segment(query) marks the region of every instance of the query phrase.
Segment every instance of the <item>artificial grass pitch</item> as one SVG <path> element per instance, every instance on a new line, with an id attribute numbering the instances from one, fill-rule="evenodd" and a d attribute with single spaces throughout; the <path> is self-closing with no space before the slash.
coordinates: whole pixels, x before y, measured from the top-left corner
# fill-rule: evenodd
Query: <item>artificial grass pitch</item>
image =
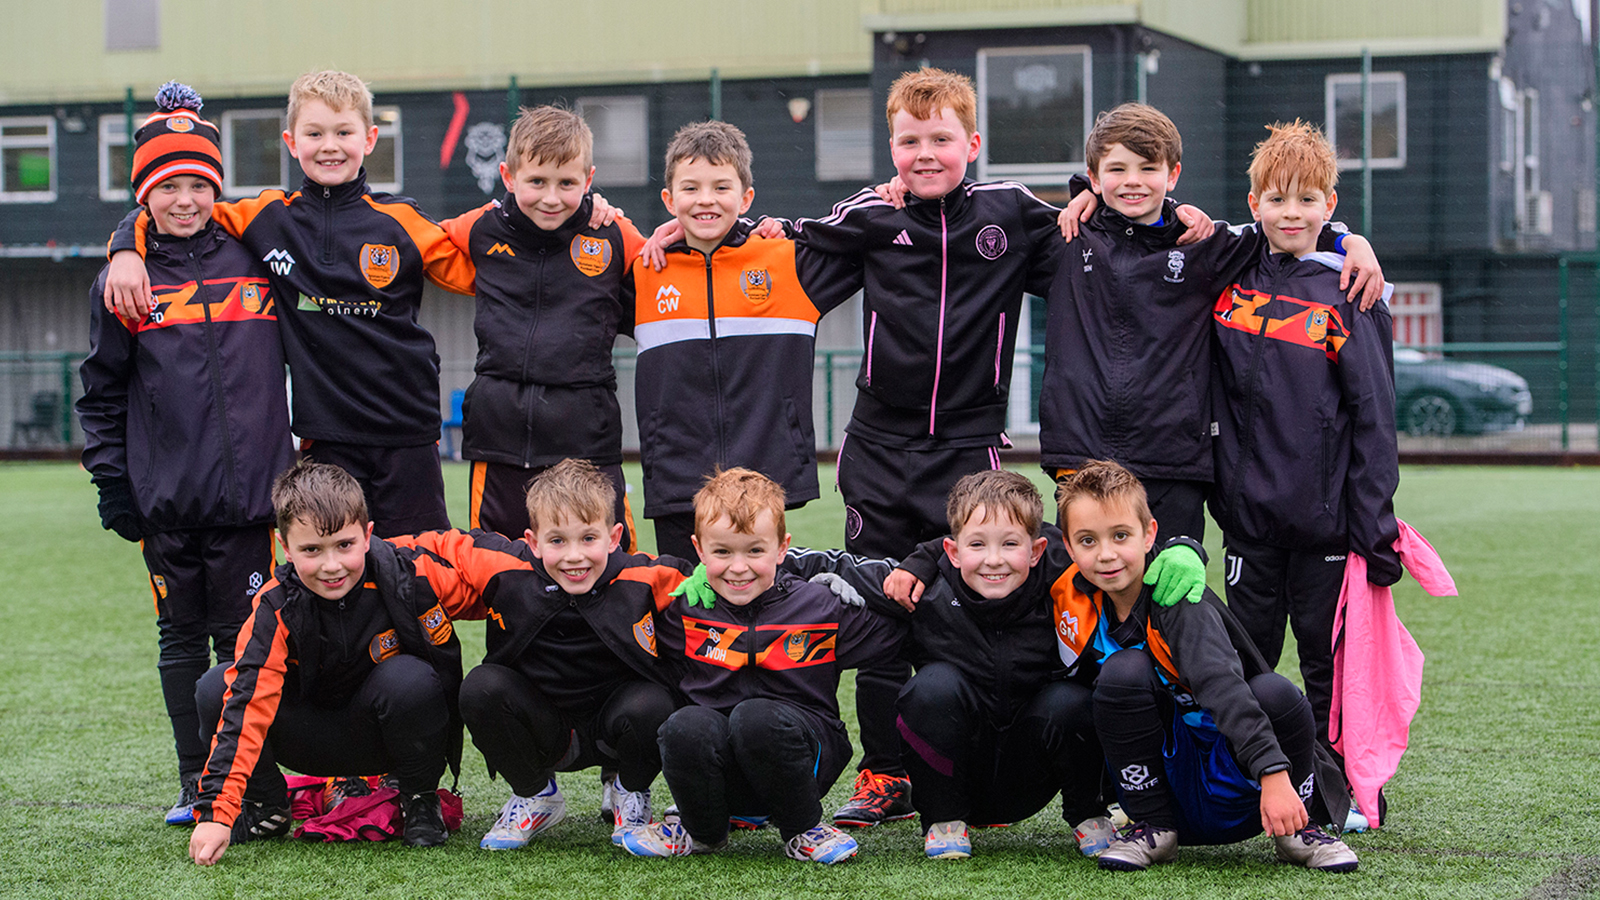
<path id="1" fill-rule="evenodd" d="M 1434 542 L 1457 580 L 1460 598 L 1429 599 L 1407 578 L 1396 590 L 1398 610 L 1428 656 L 1422 705 L 1401 770 L 1388 789 L 1392 820 L 1380 831 L 1348 838 L 1361 858 L 1361 871 L 1343 877 L 1278 864 L 1264 836 L 1229 847 L 1184 849 L 1176 862 L 1142 874 L 1104 873 L 1076 853 L 1057 806 L 1011 828 L 974 831 L 971 861 L 926 861 L 914 820 L 859 832 L 860 858 L 834 867 L 789 861 L 774 830 L 736 833 L 722 855 L 670 860 L 633 859 L 614 846 L 595 815 L 600 792 L 597 770 L 558 776 L 569 801 L 569 818 L 522 851 L 492 853 L 476 848 L 509 792 L 502 782 L 490 782 L 469 740 L 462 781 L 465 827 L 440 849 L 413 850 L 389 844 L 314 845 L 290 840 L 233 846 L 218 866 L 201 870 L 186 859 L 189 830 L 160 824 L 177 788 L 169 726 L 159 697 L 155 617 L 138 549 L 100 528 L 88 474 L 68 464 L 0 464 L 0 616 L 5 635 L 0 671 L 0 898 L 364 897 L 849 898 L 1385 898 L 1580 898 L 1600 893 L 1600 610 L 1600 471 L 1532 468 L 1405 468 L 1396 510 Z M 823 499 L 788 515 L 798 545 L 837 546 L 843 535 L 837 494 L 827 490 Z M 464 522 L 465 467 L 451 463 L 445 473 L 457 522 Z M 482 625 L 460 623 L 469 665 L 482 655 Z M 849 771 L 823 803 L 829 813 L 849 795 Z M 853 732 L 853 677 L 841 686 L 841 704 Z M 1213 587 L 1221 590 L 1217 535 L 1211 534 Z M 659 778 L 653 795 L 658 813 L 671 799 Z M 648 522 L 640 519 L 643 547 L 653 545 Z M 1295 678 L 1291 646 L 1283 668 Z"/>

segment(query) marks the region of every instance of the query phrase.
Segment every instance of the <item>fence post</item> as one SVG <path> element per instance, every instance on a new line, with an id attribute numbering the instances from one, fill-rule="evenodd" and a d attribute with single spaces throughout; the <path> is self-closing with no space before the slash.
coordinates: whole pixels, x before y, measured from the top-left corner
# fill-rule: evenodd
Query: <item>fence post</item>
<path id="1" fill-rule="evenodd" d="M 833 351 L 822 351 L 826 369 L 825 384 L 825 417 L 827 445 L 831 450 L 834 446 L 834 356 Z"/>
<path id="2" fill-rule="evenodd" d="M 1570 417 L 1569 399 L 1568 352 L 1568 341 L 1569 259 L 1564 255 L 1558 259 L 1559 288 L 1558 297 L 1559 324 L 1558 375 L 1558 403 L 1561 419 L 1561 448 L 1564 452 L 1570 449 L 1569 435 Z"/>
<path id="3" fill-rule="evenodd" d="M 71 446 L 71 436 L 72 408 L 71 400 L 72 394 L 72 384 L 71 355 L 64 353 L 60 355 L 61 370 L 62 400 L 60 409 L 61 425 L 61 441 L 63 445 Z"/>

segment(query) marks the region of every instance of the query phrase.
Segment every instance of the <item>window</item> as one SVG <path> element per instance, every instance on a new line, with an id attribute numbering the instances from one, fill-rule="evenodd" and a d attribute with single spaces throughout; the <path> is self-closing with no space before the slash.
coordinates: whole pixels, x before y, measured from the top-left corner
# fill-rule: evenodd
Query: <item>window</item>
<path id="1" fill-rule="evenodd" d="M 98 141 L 99 196 L 102 201 L 126 203 L 130 201 L 130 155 L 128 151 L 127 118 L 121 114 L 112 114 L 99 117 Z M 142 122 L 137 117 L 133 123 L 136 130 Z"/>
<path id="2" fill-rule="evenodd" d="M 1084 143 L 1091 124 L 1090 50 L 1084 46 L 993 48 L 979 51 L 977 59 L 978 128 L 983 137 L 978 168 L 980 178 L 1011 177 L 1034 184 L 1064 184 L 1073 173 L 1084 172 Z"/>
<path id="3" fill-rule="evenodd" d="M 1406 118 L 1405 85 L 1403 73 L 1372 73 L 1369 78 L 1372 141 L 1371 162 L 1373 168 L 1402 168 L 1405 163 L 1406 142 L 1405 138 Z M 1361 168 L 1363 155 L 1362 77 L 1358 74 L 1329 74 L 1325 84 L 1325 111 L 1328 137 L 1336 150 L 1340 168 Z"/>
<path id="4" fill-rule="evenodd" d="M 870 89 L 816 90 L 815 143 L 816 156 L 815 173 L 817 181 L 863 181 L 872 178 L 872 98 Z"/>
<path id="5" fill-rule="evenodd" d="M 369 190 L 397 193 L 401 191 L 403 158 L 401 136 L 400 111 L 398 107 L 373 107 L 374 124 L 378 127 L 378 136 L 374 151 L 364 160 Z"/>
<path id="6" fill-rule="evenodd" d="M 55 153 L 55 120 L 48 116 L 0 118 L 0 202 L 54 202 L 56 198 Z"/>
<path id="7" fill-rule="evenodd" d="M 595 187 L 638 186 L 648 184 L 648 105 L 644 96 L 597 96 L 576 98 L 575 110 L 589 124 L 594 136 Z"/>
<path id="8" fill-rule="evenodd" d="M 105 47 L 106 51 L 131 50 L 160 50 L 160 0 L 104 0 L 104 25 Z"/>
<path id="9" fill-rule="evenodd" d="M 276 109 L 225 111 L 221 122 L 222 152 L 224 163 L 224 194 L 236 197 L 252 196 L 266 190 L 284 188 L 288 180 L 288 153 L 282 138 L 284 128 L 282 111 Z"/>

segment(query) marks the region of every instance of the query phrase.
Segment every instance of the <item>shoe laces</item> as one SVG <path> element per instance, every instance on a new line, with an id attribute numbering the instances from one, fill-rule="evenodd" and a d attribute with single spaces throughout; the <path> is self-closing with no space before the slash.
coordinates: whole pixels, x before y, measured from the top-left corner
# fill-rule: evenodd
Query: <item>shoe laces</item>
<path id="1" fill-rule="evenodd" d="M 648 790 L 637 792 L 628 791 L 618 784 L 614 787 L 614 795 L 619 801 L 616 807 L 618 825 L 649 824 L 650 814 L 650 794 Z"/>
<path id="2" fill-rule="evenodd" d="M 890 782 L 895 780 L 894 776 L 876 773 L 870 770 L 862 770 L 855 779 L 853 799 L 874 796 L 882 796 L 888 794 L 891 789 Z"/>
<path id="3" fill-rule="evenodd" d="M 1129 826 L 1126 830 L 1115 835 L 1113 840 L 1130 843 L 1142 840 L 1153 850 L 1156 844 L 1155 832 L 1163 829 L 1158 829 L 1145 820 Z"/>
<path id="4" fill-rule="evenodd" d="M 1339 839 L 1332 836 L 1318 826 L 1312 825 L 1298 831 L 1294 836 L 1307 846 L 1314 844 L 1335 844 Z"/>

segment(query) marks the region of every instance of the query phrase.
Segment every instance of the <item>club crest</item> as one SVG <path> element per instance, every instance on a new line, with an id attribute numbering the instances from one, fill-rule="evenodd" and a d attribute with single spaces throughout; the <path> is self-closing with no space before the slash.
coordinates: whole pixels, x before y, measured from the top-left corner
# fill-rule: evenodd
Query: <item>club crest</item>
<path id="1" fill-rule="evenodd" d="M 360 253 L 359 263 L 363 276 L 373 287 L 381 289 L 389 285 L 398 274 L 399 262 L 397 248 L 392 245 L 363 244 Z"/>
<path id="2" fill-rule="evenodd" d="M 637 644 L 653 656 L 657 656 L 657 652 L 654 621 L 651 614 L 647 613 L 632 626 L 632 634 Z"/>
<path id="3" fill-rule="evenodd" d="M 160 575 L 151 575 L 151 581 L 153 588 L 159 599 L 165 600 L 167 596 L 167 588 L 164 577 Z"/>
<path id="4" fill-rule="evenodd" d="M 579 235 L 574 237 L 569 248 L 571 258 L 576 267 L 585 275 L 591 277 L 598 275 L 605 271 L 611 262 L 612 254 L 611 242 L 603 239 Z"/>
<path id="5" fill-rule="evenodd" d="M 442 607 L 437 604 L 417 618 L 432 644 L 441 645 L 447 642 L 453 636 L 453 627 L 447 616 L 443 613 Z"/>
<path id="6" fill-rule="evenodd" d="M 259 314 L 263 308 L 263 292 L 259 284 L 247 282 L 241 285 L 240 292 L 240 302 L 242 307 L 251 314 Z"/>
<path id="7" fill-rule="evenodd" d="M 395 629 L 389 629 L 374 636 L 369 645 L 369 654 L 374 663 L 379 663 L 400 653 L 400 647 L 398 637 Z"/>
<path id="8" fill-rule="evenodd" d="M 187 133 L 192 131 L 194 127 L 194 120 L 185 115 L 175 115 L 167 118 L 166 123 L 169 129 L 174 132 L 181 133 Z"/>
<path id="9" fill-rule="evenodd" d="M 992 260 L 997 259 L 1006 252 L 1008 244 L 1006 234 L 999 225 L 989 224 L 979 231 L 976 237 L 976 247 L 978 251 L 985 259 Z"/>
<path id="10" fill-rule="evenodd" d="M 769 271 L 765 269 L 746 269 L 741 272 L 740 283 L 741 290 L 752 303 L 763 303 L 769 298 L 771 288 Z"/>
<path id="11" fill-rule="evenodd" d="M 1305 327 L 1308 338 L 1313 342 L 1322 342 L 1327 338 L 1329 312 L 1325 309 L 1314 309 L 1308 313 Z"/>

